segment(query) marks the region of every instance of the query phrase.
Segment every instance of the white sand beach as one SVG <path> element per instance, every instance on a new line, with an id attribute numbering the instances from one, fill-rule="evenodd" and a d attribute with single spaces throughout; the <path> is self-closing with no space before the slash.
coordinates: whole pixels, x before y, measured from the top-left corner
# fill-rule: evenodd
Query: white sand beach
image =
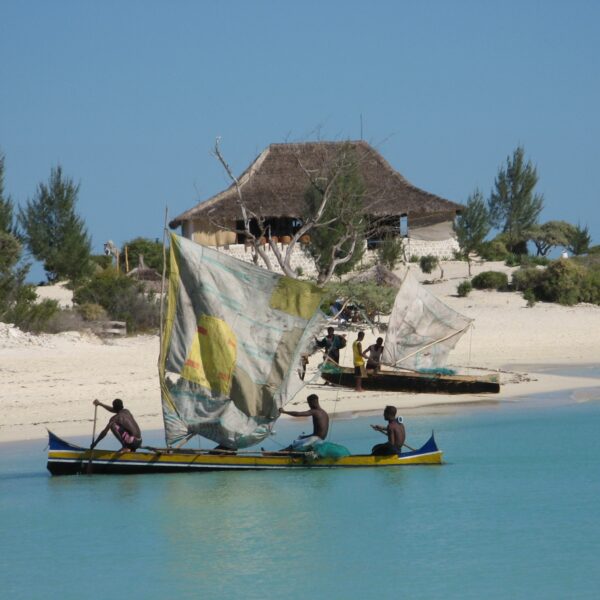
<path id="1" fill-rule="evenodd" d="M 576 401 L 600 399 L 600 378 L 587 376 L 564 376 L 548 373 L 549 367 L 598 366 L 600 358 L 600 307 L 591 305 L 563 306 L 539 303 L 529 309 L 520 294 L 482 291 L 474 291 L 466 298 L 456 297 L 456 285 L 468 275 L 465 262 L 444 262 L 444 281 L 429 285 L 430 291 L 456 310 L 475 319 L 474 328 L 463 337 L 450 357 L 449 366 L 468 374 L 498 371 L 502 385 L 501 394 L 447 396 L 443 395 L 358 392 L 325 385 L 317 378 L 292 401 L 291 406 L 303 407 L 306 394 L 319 393 L 324 409 L 339 418 L 360 411 L 378 411 L 388 404 L 395 404 L 404 415 L 422 411 L 455 410 L 468 402 L 516 402 L 526 396 L 575 389 Z M 74 332 L 36 336 L 22 332 L 9 325 L 0 324 L 0 442 L 45 437 L 47 427 L 62 436 L 91 434 L 93 418 L 92 401 L 97 398 L 106 403 L 119 396 L 135 416 L 143 430 L 163 428 L 157 374 L 158 336 L 143 336 L 109 339 Z M 44 286 L 40 295 L 58 299 L 66 306 L 69 302 L 69 290 Z M 474 264 L 473 275 L 483 270 L 512 270 L 499 263 Z M 340 356 L 342 364 L 351 365 L 351 348 L 349 343 Z M 319 355 L 313 355 L 306 378 L 320 361 Z M 376 331 L 366 331 L 366 345 L 380 334 Z M 413 264 L 414 272 L 422 282 L 428 279 Z M 355 340 L 355 331 L 348 331 L 348 342 Z M 106 423 L 107 414 L 102 411 L 100 423 Z"/>

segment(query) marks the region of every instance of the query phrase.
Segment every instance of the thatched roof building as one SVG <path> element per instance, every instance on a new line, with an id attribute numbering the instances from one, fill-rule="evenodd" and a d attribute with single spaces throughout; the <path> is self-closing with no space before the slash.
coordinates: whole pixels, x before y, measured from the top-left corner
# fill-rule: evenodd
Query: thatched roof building
<path id="1" fill-rule="evenodd" d="M 407 217 L 408 227 L 422 227 L 451 222 L 462 207 L 455 203 L 420 189 L 409 182 L 388 163 L 377 151 L 364 141 L 348 142 L 319 142 L 272 144 L 260 154 L 239 178 L 244 201 L 249 210 L 276 223 L 274 230 L 281 235 L 287 221 L 290 225 L 305 214 L 305 195 L 310 182 L 310 176 L 315 177 L 326 173 L 328 166 L 334 163 L 342 148 L 347 146 L 352 150 L 365 186 L 364 209 L 365 213 L 375 218 L 396 218 L 399 224 L 400 217 Z M 240 229 L 241 216 L 235 185 L 230 187 L 174 218 L 169 224 L 172 229 L 182 226 L 184 235 L 202 243 L 217 245 L 239 241 L 235 235 L 225 235 L 221 228 L 228 225 L 233 229 Z"/>

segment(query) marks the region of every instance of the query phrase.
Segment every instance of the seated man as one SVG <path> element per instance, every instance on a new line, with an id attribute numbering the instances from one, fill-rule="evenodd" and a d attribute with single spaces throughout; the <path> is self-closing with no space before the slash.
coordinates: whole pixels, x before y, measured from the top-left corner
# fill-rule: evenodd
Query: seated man
<path id="1" fill-rule="evenodd" d="M 106 435 L 109 428 L 122 445 L 121 452 L 134 451 L 139 448 L 142 442 L 141 431 L 137 423 L 130 412 L 123 407 L 123 402 L 119 399 L 115 399 L 111 406 L 106 405 L 97 400 L 92 403 L 96 406 L 101 406 L 109 412 L 116 413 L 109 421 L 107 425 L 104 429 L 92 443 L 89 449 L 93 449 Z"/>
<path id="2" fill-rule="evenodd" d="M 378 425 L 370 425 L 373 429 L 387 435 L 388 442 L 375 445 L 372 449 L 372 455 L 381 456 L 399 455 L 406 437 L 405 428 L 402 422 L 402 417 L 396 418 L 397 410 L 394 406 L 385 406 L 383 417 L 389 424 L 385 427 Z"/>
<path id="3" fill-rule="evenodd" d="M 303 411 L 287 411 L 282 408 L 279 409 L 280 414 L 284 414 L 295 417 L 301 417 L 312 416 L 313 432 L 307 435 L 301 435 L 288 447 L 284 450 L 300 451 L 304 452 L 310 450 L 316 445 L 325 440 L 328 432 L 329 424 L 329 418 L 327 413 L 320 407 L 317 394 L 310 394 L 307 399 L 309 410 Z"/>

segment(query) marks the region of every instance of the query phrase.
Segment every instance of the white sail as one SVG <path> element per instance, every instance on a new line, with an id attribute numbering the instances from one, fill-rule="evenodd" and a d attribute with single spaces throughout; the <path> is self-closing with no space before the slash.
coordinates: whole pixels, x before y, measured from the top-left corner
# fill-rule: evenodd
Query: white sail
<path id="1" fill-rule="evenodd" d="M 406 274 L 396 297 L 390 318 L 381 362 L 388 365 L 413 369 L 432 368 L 440 368 L 446 364 L 448 354 L 455 346 L 460 338 L 467 330 L 472 320 L 455 311 L 432 294 L 407 270 Z"/>

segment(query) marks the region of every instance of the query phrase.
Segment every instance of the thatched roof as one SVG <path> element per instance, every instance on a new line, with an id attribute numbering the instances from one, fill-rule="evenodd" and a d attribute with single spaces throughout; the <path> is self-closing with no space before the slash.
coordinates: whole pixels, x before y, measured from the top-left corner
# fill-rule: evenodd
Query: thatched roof
<path id="1" fill-rule="evenodd" d="M 364 141 L 348 142 L 316 142 L 285 144 L 270 144 L 239 178 L 244 201 L 249 210 L 263 217 L 285 217 L 300 218 L 304 213 L 304 197 L 310 182 L 307 171 L 313 175 L 326 173 L 329 165 L 333 165 L 342 148 L 347 145 L 353 150 L 366 190 L 364 201 L 365 212 L 378 218 L 405 215 L 410 216 L 447 214 L 450 218 L 462 209 L 460 205 L 420 189 L 410 183 L 390 166 L 388 162 L 374 149 Z M 174 229 L 190 219 L 209 219 L 215 221 L 241 218 L 235 185 L 232 186 L 178 216 L 168 224 Z"/>

